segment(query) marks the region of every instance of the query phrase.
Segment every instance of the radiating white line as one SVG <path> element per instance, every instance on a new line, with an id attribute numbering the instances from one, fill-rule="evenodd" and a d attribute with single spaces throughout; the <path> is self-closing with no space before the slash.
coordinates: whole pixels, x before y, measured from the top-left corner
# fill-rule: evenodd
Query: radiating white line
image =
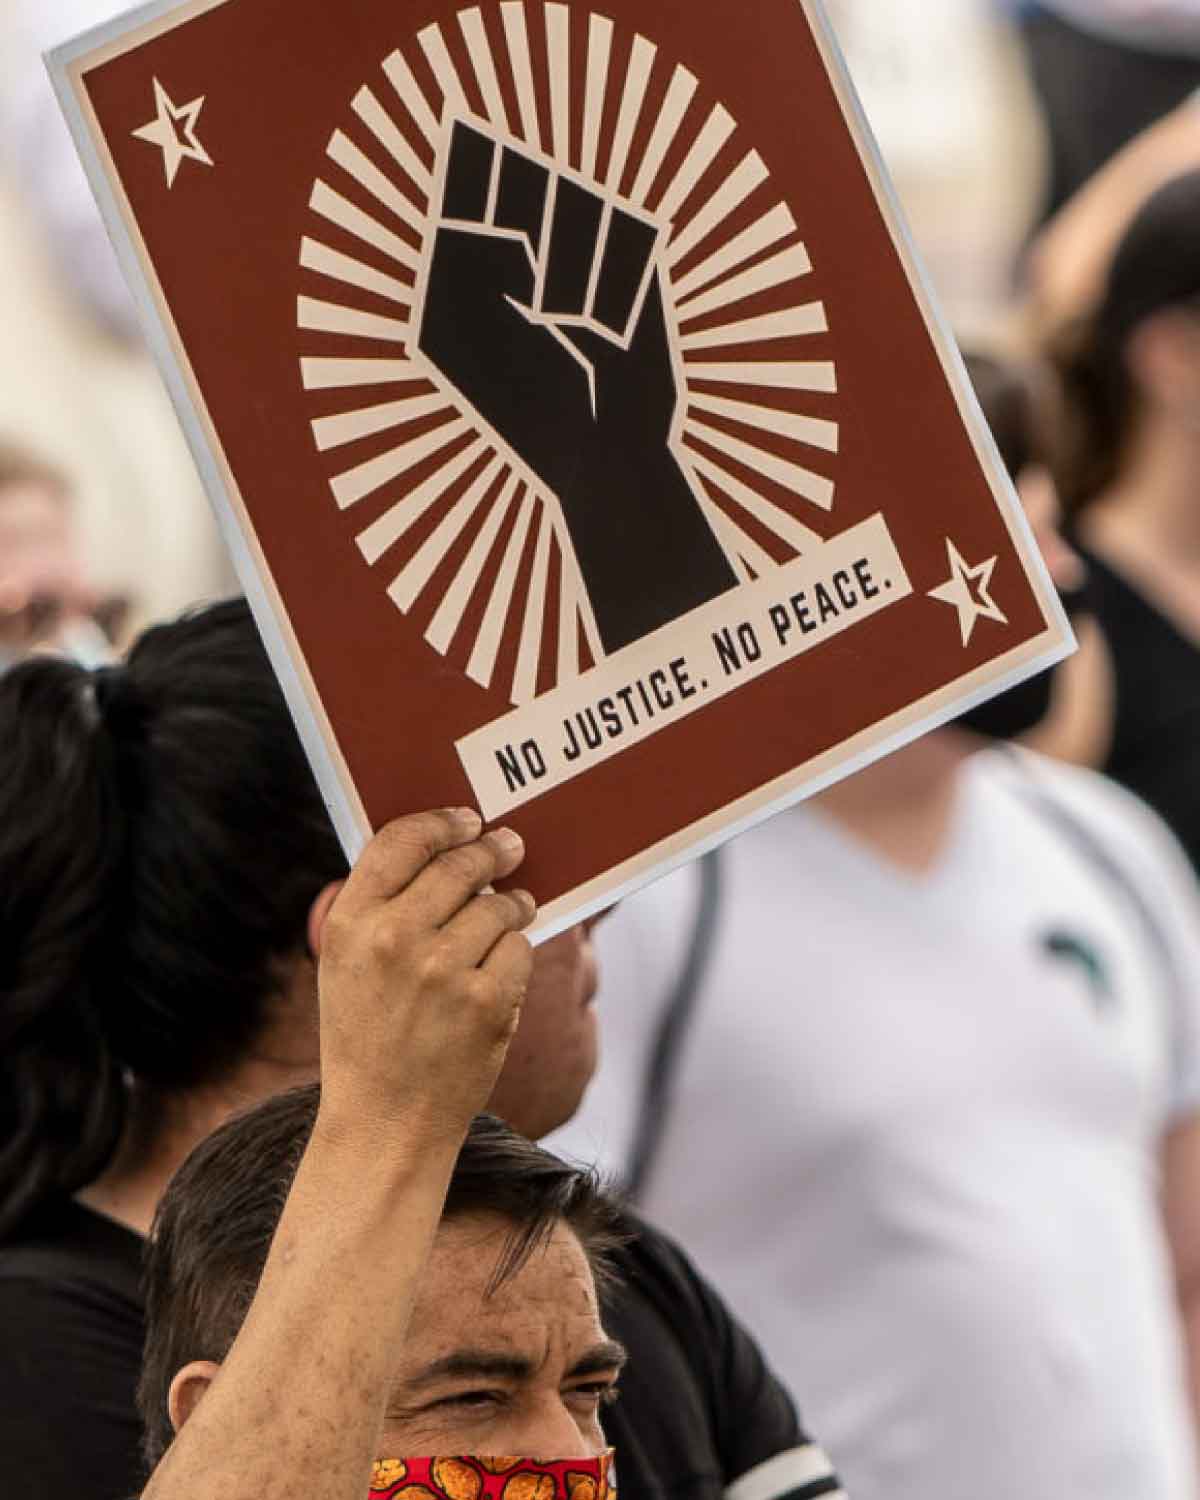
<path id="1" fill-rule="evenodd" d="M 368 291 L 406 306 L 411 305 L 414 288 L 355 259 L 306 236 L 302 240 L 301 265 L 307 269 Z"/>
<path id="2" fill-rule="evenodd" d="M 612 201 L 606 201 L 603 206 L 596 236 L 596 246 L 583 303 L 583 311 L 585 319 L 591 319 L 594 314 L 595 297 L 604 260 L 604 248 L 607 244 L 614 208 Z M 586 369 L 593 413 L 595 412 L 596 398 L 594 372 L 589 363 Z"/>
<path id="3" fill-rule="evenodd" d="M 779 312 L 718 326 L 714 328 L 681 336 L 680 345 L 683 350 L 700 349 L 810 335 L 829 331 L 823 302 L 815 301 Z"/>
<path id="4" fill-rule="evenodd" d="M 432 146 L 436 146 L 439 133 L 438 122 L 407 61 L 399 51 L 395 51 L 383 62 L 383 70 L 418 127 Z"/>
<path id="5" fill-rule="evenodd" d="M 358 116 L 406 174 L 421 191 L 428 195 L 431 185 L 430 172 L 369 87 L 363 86 L 353 100 L 352 107 Z"/>
<path id="6" fill-rule="evenodd" d="M 505 155 L 503 150 L 494 150 L 492 156 L 492 164 L 489 176 L 489 182 L 483 221 L 487 225 L 494 227 L 501 173 Z"/>
<path id="7" fill-rule="evenodd" d="M 741 162 L 670 244 L 667 255 L 668 265 L 676 264 L 744 201 L 770 175 L 758 152 L 751 151 Z"/>
<path id="8" fill-rule="evenodd" d="M 407 441 L 331 480 L 331 489 L 340 508 L 345 508 L 361 499 L 447 445 L 469 428 L 465 418 L 459 417 Z"/>
<path id="9" fill-rule="evenodd" d="M 705 495 L 701 502 L 701 506 L 713 528 L 718 534 L 728 555 L 742 564 L 745 576 L 748 582 L 752 571 L 760 577 L 779 566 L 774 559 L 715 502 Z"/>
<path id="10" fill-rule="evenodd" d="M 476 76 L 489 120 L 498 130 L 508 133 L 508 121 L 500 90 L 493 57 L 480 10 L 476 6 L 459 13 L 458 20 Z"/>
<path id="11" fill-rule="evenodd" d="M 732 458 L 791 492 L 800 495 L 826 510 L 832 509 L 834 485 L 828 478 L 715 429 L 684 424 L 682 434 L 690 452 L 694 452 L 694 442 L 700 441 Z"/>
<path id="12" fill-rule="evenodd" d="M 356 538 L 358 545 L 368 563 L 374 564 L 446 491 L 479 457 L 487 448 L 482 439 L 477 438 L 413 490 L 402 497 Z"/>
<path id="13" fill-rule="evenodd" d="M 608 18 L 592 12 L 590 19 L 580 171 L 588 178 L 594 178 L 599 140 L 599 134 L 607 85 L 613 30 L 613 22 Z"/>
<path id="14" fill-rule="evenodd" d="M 447 398 L 440 392 L 421 394 L 404 399 L 316 419 L 311 424 L 318 449 L 324 451 L 394 427 L 401 426 L 448 407 Z"/>
<path id="15" fill-rule="evenodd" d="M 408 359 L 352 359 L 317 357 L 306 357 L 301 360 L 302 381 L 306 390 L 318 390 L 404 382 L 424 378 Z"/>
<path id="16" fill-rule="evenodd" d="M 449 54 L 444 37 L 438 25 L 434 23 L 427 26 L 417 34 L 417 40 L 423 51 L 443 95 L 442 115 L 444 120 L 448 114 L 456 111 L 467 112 L 467 102 L 461 81 Z"/>
<path id="17" fill-rule="evenodd" d="M 678 133 L 697 86 L 697 81 L 694 75 L 680 65 L 675 68 L 669 86 L 630 193 L 631 201 L 640 206 L 644 204 L 670 145 Z"/>
<path id="18" fill-rule="evenodd" d="M 753 267 L 720 281 L 688 302 L 686 307 L 677 309 L 681 320 L 690 320 L 792 280 L 801 279 L 812 272 L 811 262 L 804 245 L 797 245 L 782 251 Z"/>
<path id="19" fill-rule="evenodd" d="M 578 613 L 579 597 L 574 573 L 569 564 L 568 557 L 559 549 L 559 612 L 556 672 L 556 683 L 560 685 L 579 676 L 578 638 L 579 634 Z"/>
<path id="20" fill-rule="evenodd" d="M 531 61 L 523 0 L 504 0 L 500 7 L 517 97 L 523 139 L 538 150 L 542 147 L 534 90 Z"/>
<path id="21" fill-rule="evenodd" d="M 512 701 L 519 705 L 531 700 L 536 694 L 544 624 L 545 601 L 550 543 L 553 530 L 547 506 L 544 501 L 524 617 L 512 692 Z"/>
<path id="22" fill-rule="evenodd" d="M 436 571 L 479 507 L 505 461 L 495 453 L 458 498 L 388 587 L 389 596 L 403 610 L 409 610 L 427 586 Z M 449 644 L 448 636 L 440 647 L 443 651 Z"/>
<path id="23" fill-rule="evenodd" d="M 510 509 L 519 479 L 511 470 L 445 595 L 426 632 L 426 639 L 440 651 L 448 650 L 477 587 L 485 565 L 504 521 Z"/>
<path id="24" fill-rule="evenodd" d="M 689 407 L 731 419 L 828 452 L 838 452 L 838 425 L 831 421 L 766 407 L 742 400 L 732 400 L 690 391 L 688 398 Z"/>
<path id="25" fill-rule="evenodd" d="M 687 382 L 703 380 L 726 384 L 759 386 L 767 388 L 833 393 L 837 391 L 836 367 L 829 361 L 766 362 L 746 361 L 742 362 L 688 362 L 683 366 Z"/>
<path id="26" fill-rule="evenodd" d="M 494 584 L 467 668 L 467 676 L 486 688 L 491 684 L 508 614 L 512 604 L 516 578 L 524 550 L 534 506 L 533 492 L 526 485 L 516 521 Z"/>
<path id="27" fill-rule="evenodd" d="M 420 234 L 424 231 L 426 216 L 412 201 L 397 188 L 343 132 L 337 130 L 332 137 L 326 153 L 367 191 L 404 222 Z"/>
<path id="28" fill-rule="evenodd" d="M 672 285 L 677 306 L 684 303 L 688 297 L 711 281 L 774 244 L 796 229 L 795 219 L 786 204 L 780 203 L 762 217 L 725 243 Z"/>
<path id="29" fill-rule="evenodd" d="M 613 190 L 617 190 L 624 172 L 631 143 L 644 100 L 657 50 L 646 38 L 636 35 L 631 52 L 606 176 L 606 185 Z"/>
<path id="30" fill-rule="evenodd" d="M 655 209 L 656 215 L 665 220 L 671 220 L 695 187 L 735 129 L 735 121 L 721 105 L 714 108 L 693 144 L 670 185 Z"/>
<path id="31" fill-rule="evenodd" d="M 687 454 L 687 463 L 700 475 L 710 481 L 799 554 L 807 553 L 821 546 L 824 540 L 819 533 L 804 525 L 787 511 L 770 501 L 704 455 L 693 450 Z"/>
<path id="32" fill-rule="evenodd" d="M 410 331 L 408 323 L 301 295 L 297 301 L 297 320 L 300 328 L 312 331 L 333 333 L 402 343 L 406 341 Z"/>
<path id="33" fill-rule="evenodd" d="M 310 207 L 319 214 L 358 238 L 378 249 L 409 269 L 416 269 L 420 258 L 408 243 L 350 202 L 322 181 L 318 180 L 311 196 Z"/>
<path id="34" fill-rule="evenodd" d="M 569 12 L 567 6 L 554 0 L 548 0 L 544 7 L 550 91 L 552 142 L 552 154 L 563 164 L 570 165 L 569 98 L 570 59 L 569 54 Z"/>

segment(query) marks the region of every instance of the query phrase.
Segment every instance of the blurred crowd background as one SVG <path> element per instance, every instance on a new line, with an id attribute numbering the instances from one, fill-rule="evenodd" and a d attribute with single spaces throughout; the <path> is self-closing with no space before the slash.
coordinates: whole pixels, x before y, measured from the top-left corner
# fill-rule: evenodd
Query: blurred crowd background
<path id="1" fill-rule="evenodd" d="M 1200 1411 L 1200 866 L 1200 526 L 1194 501 L 1200 424 L 1200 0 L 827 0 L 831 18 L 931 279 L 970 361 L 972 377 L 1067 609 L 1090 582 L 1079 653 L 1041 698 L 1005 693 L 990 716 L 940 731 L 723 851 L 625 903 L 600 940 L 606 1066 L 567 1147 L 607 1157 L 710 1272 L 802 1397 L 855 1494 L 868 1500 L 1194 1500 L 1194 1415 Z M 232 573 L 43 71 L 41 49 L 124 8 L 111 0 L 0 0 L 0 669 L 31 646 L 57 642 L 90 667 L 146 625 L 234 589 Z M 91 699 L 115 737 L 170 709 L 176 677 L 150 653 L 122 674 L 102 673 Z M 1107 773 L 1151 802 L 1181 841 L 1103 778 L 1000 749 L 1037 726 L 1042 749 Z M 663 1068 L 685 1021 L 691 1082 L 671 1099 Z M 1062 547 L 1052 470 L 1083 560 Z M 317 868 L 333 847 L 318 806 Z M 252 885 L 257 848 L 229 862 Z M 702 978 L 713 1001 L 688 1015 Z M 219 903 L 234 929 L 240 903 Z"/>

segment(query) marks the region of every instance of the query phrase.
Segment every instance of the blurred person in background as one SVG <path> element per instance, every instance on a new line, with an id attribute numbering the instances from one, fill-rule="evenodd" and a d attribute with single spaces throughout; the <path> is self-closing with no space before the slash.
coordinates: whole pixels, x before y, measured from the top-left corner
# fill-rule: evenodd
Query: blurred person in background
<path id="1" fill-rule="evenodd" d="M 166 1183 L 187 1152 L 235 1111 L 318 1075 L 317 932 L 347 865 L 246 604 L 230 601 L 143 634 L 124 663 L 92 673 L 61 659 L 30 660 L 0 677 L 0 1328 L 0 1475 L 14 1494 L 112 1500 L 134 1492 L 141 1477 L 135 1391 L 141 1360 L 144 1312 L 138 1278 L 143 1241 Z M 634 1357 L 629 1376 L 608 1420 L 627 1500 L 717 1500 L 739 1480 L 749 1500 L 809 1500 L 839 1491 L 827 1460 L 802 1436 L 792 1404 L 752 1342 L 674 1246 L 634 1219 L 618 1258 L 627 1288 L 609 1308 L 610 1329 Z M 532 1139 L 563 1123 L 577 1106 L 596 1063 L 595 966 L 588 922 L 542 944 L 491 1108 Z M 520 840 L 438 813 L 401 822 L 392 840 L 423 850 L 425 896 L 415 914 L 440 926 L 428 888 L 448 890 L 451 911 L 521 863 Z M 397 990 L 423 982 L 427 930 L 416 919 L 394 962 Z M 517 918 L 523 904 L 502 897 L 478 899 L 482 919 Z"/>
<path id="2" fill-rule="evenodd" d="M 60 275 L 102 325 L 122 339 L 137 341 L 140 337 L 136 310 L 40 55 L 54 45 L 131 9 L 126 0 L 8 0 L 10 47 L 15 55 L 7 71 L 0 113 L 5 128 L 4 153 L 16 186 L 44 232 L 44 243 L 55 259 Z"/>
<path id="3" fill-rule="evenodd" d="M 828 0 L 828 14 L 924 263 L 950 316 L 958 326 L 987 327 L 1005 315 L 1011 294 L 1011 265 L 1027 237 L 1039 193 L 1042 143 L 1036 108 L 1013 24 L 988 0 Z"/>
<path id="4" fill-rule="evenodd" d="M 76 533 L 73 500 L 65 475 L 15 444 L 0 442 L 0 672 L 34 650 L 57 650 L 94 666 L 111 659 L 110 634 L 119 627 L 123 606 L 117 601 L 103 599 L 91 582 Z"/>
<path id="5" fill-rule="evenodd" d="M 1060 335 L 1054 350 L 1063 395 L 1057 468 L 1058 488 L 1089 570 L 1092 601 L 1111 660 L 1111 673 L 1086 710 L 1093 732 L 1080 734 L 1077 723 L 1065 720 L 1045 741 L 1046 749 L 1108 772 L 1156 808 L 1200 868 L 1200 504 L 1200 178 L 1199 171 L 1180 176 L 1158 190 L 1137 215 L 1117 249 L 1101 303 L 1093 316 Z"/>
<path id="6" fill-rule="evenodd" d="M 1044 681 L 1025 690 L 1039 698 L 1036 726 L 1020 737 L 1023 744 L 1078 763 L 1089 764 L 1097 746 L 1107 745 L 1111 731 L 1113 668 L 1104 633 L 1093 612 L 1090 571 L 1084 560 L 1061 540 L 1062 508 L 1051 466 L 1052 438 L 1048 413 L 1053 407 L 1051 373 L 1039 362 L 975 351 L 965 353 L 965 364 L 974 389 L 987 418 L 1002 459 L 1014 483 L 1027 517 L 1043 547 L 1053 548 L 1053 568 L 1076 632 L 1078 650 Z"/>
<path id="7" fill-rule="evenodd" d="M 1018 11 L 1035 90 L 1045 116 L 1049 141 L 1049 175 L 1043 215 L 1051 218 L 1121 147 L 1176 107 L 1200 85 L 1200 4 L 1193 0 L 1022 0 L 1007 0 L 1007 8 Z"/>
<path id="8" fill-rule="evenodd" d="M 1139 210 L 1156 190 L 1175 177 L 1200 167 L 1200 95 L 1192 95 L 1172 112 L 1141 133 L 1086 182 L 1040 232 L 1030 247 L 1023 269 L 1024 320 L 1037 345 L 1044 346 L 1079 318 L 1093 315 L 1104 293 L 1115 251 Z"/>
<path id="9" fill-rule="evenodd" d="M 1033 678 L 686 869 L 625 901 L 599 934 L 606 1029 L 604 1062 L 582 1112 L 551 1146 L 622 1171 L 644 1210 L 681 1238 L 799 1389 L 855 1500 L 1191 1500 L 1198 1494 L 1193 1410 L 1200 1357 L 1200 902 L 1184 855 L 1149 810 L 1103 777 L 1010 748 L 1048 713 L 1057 672 Z M 1053 503 L 1031 506 L 1035 534 L 1069 609 L 1081 605 L 1081 566 L 1053 529 Z M 1020 407 L 1002 445 L 1026 483 L 1036 478 Z M 975 362 L 986 410 L 1010 378 Z"/>
<path id="10" fill-rule="evenodd" d="M 0 6 L 0 326 L 0 425 L 49 454 L 67 475 L 75 496 L 78 532 L 95 581 L 104 592 L 129 598 L 134 626 L 175 614 L 191 603 L 233 592 L 234 579 L 168 396 L 141 338 L 137 316 L 39 53 L 73 33 L 130 8 L 123 0 L 8 0 Z"/>

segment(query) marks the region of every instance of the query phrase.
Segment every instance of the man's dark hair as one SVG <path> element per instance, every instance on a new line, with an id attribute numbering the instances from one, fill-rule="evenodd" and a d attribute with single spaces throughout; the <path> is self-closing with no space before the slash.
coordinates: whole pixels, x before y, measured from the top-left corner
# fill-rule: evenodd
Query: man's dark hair
<path id="1" fill-rule="evenodd" d="M 171 1181 L 158 1207 L 145 1259 L 146 1343 L 137 1403 L 145 1426 L 145 1457 L 150 1468 L 158 1462 L 173 1437 L 167 1398 L 173 1376 L 191 1360 L 223 1361 L 237 1335 L 258 1286 L 274 1233 L 315 1121 L 320 1095 L 318 1084 L 288 1091 L 229 1121 L 193 1150 Z M 513 1275 L 560 1222 L 575 1232 L 599 1281 L 607 1277 L 606 1253 L 619 1241 L 615 1209 L 592 1172 L 570 1166 L 488 1114 L 474 1119 L 453 1170 L 442 1220 L 488 1214 L 505 1220 L 513 1227 L 498 1256 L 490 1291 Z"/>

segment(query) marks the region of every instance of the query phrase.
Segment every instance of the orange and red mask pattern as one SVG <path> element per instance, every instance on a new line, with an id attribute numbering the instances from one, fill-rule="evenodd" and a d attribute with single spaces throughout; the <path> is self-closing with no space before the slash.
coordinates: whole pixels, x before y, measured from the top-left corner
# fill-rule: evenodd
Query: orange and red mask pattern
<path id="1" fill-rule="evenodd" d="M 598 1457 L 546 1462 L 517 1457 L 430 1457 L 378 1460 L 374 1467 L 369 1500 L 617 1500 L 612 1471 L 612 1450 Z"/>

